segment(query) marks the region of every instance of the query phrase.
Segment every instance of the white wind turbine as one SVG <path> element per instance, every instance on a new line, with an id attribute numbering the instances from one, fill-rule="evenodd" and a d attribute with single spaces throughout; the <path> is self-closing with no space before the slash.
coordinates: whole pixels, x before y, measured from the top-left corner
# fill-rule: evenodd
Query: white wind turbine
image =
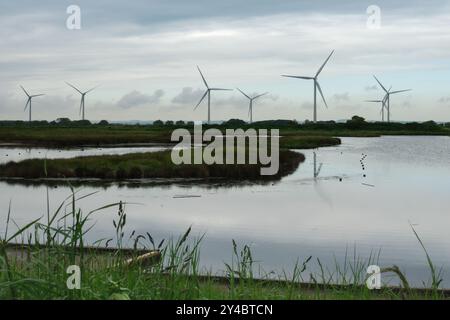
<path id="1" fill-rule="evenodd" d="M 27 102 L 25 106 L 24 111 L 28 108 L 29 108 L 29 122 L 33 121 L 32 120 L 32 98 L 40 96 L 42 96 L 45 94 L 40 94 L 32 95 L 28 94 L 28 93 L 24 88 L 23 86 L 20 86 L 24 92 L 27 96 L 28 97 Z"/>
<path id="2" fill-rule="evenodd" d="M 386 121 L 385 120 L 384 110 L 385 108 L 385 101 L 384 99 L 382 100 L 367 100 L 364 102 L 377 103 L 381 103 L 381 110 L 380 112 L 382 116 L 382 122 Z"/>
<path id="3" fill-rule="evenodd" d="M 211 116 L 210 108 L 211 100 L 211 91 L 232 91 L 232 89 L 216 88 L 210 88 L 203 75 L 199 67 L 197 65 L 197 68 L 199 72 L 206 87 L 206 90 L 204 94 L 201 98 L 197 105 L 194 107 L 194 111 L 199 106 L 206 96 L 208 97 L 208 124 L 210 124 Z"/>
<path id="4" fill-rule="evenodd" d="M 294 78 L 306 80 L 313 80 L 314 82 L 314 107 L 313 120 L 315 124 L 317 121 L 317 90 L 318 90 L 326 107 L 328 108 L 328 106 L 325 99 L 320 85 L 318 81 L 318 77 L 329 60 L 333 54 L 334 50 L 331 53 L 322 65 L 317 72 L 314 77 L 302 76 L 281 75 L 284 77 Z"/>
<path id="5" fill-rule="evenodd" d="M 367 100 L 364 102 L 377 103 L 381 103 L 381 108 L 380 113 L 382 117 L 382 122 L 386 121 L 385 120 L 385 112 L 387 99 L 388 95 L 386 93 L 382 100 Z M 392 88 L 392 85 L 389 90 L 389 92 Z"/>
<path id="6" fill-rule="evenodd" d="M 85 120 L 85 95 L 97 88 L 98 86 L 95 87 L 90 89 L 90 90 L 83 92 L 71 84 L 67 82 L 65 83 L 77 91 L 81 95 L 80 110 L 80 115 L 82 115 L 82 120 Z"/>
<path id="7" fill-rule="evenodd" d="M 238 88 L 236 89 L 241 92 L 243 95 L 249 99 L 249 109 L 250 123 L 254 122 L 253 121 L 252 114 L 254 113 L 252 112 L 253 106 L 253 101 L 269 93 L 267 92 L 251 97 Z"/>
<path id="8" fill-rule="evenodd" d="M 386 101 L 385 104 L 387 111 L 387 122 L 390 122 L 390 95 L 405 92 L 412 91 L 412 89 L 399 90 L 395 91 L 391 91 L 392 87 L 388 90 L 387 90 L 377 78 L 375 75 L 373 76 L 378 83 L 385 92 L 386 94 L 384 100 Z"/>

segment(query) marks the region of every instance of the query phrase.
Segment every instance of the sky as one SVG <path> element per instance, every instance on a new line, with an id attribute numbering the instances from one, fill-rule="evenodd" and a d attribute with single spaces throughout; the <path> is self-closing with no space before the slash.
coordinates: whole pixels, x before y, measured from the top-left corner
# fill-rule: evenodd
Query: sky
<path id="1" fill-rule="evenodd" d="M 197 69 L 199 65 L 211 87 L 231 88 L 235 90 L 212 93 L 211 120 L 248 119 L 248 101 L 236 88 L 250 94 L 270 92 L 254 103 L 254 120 L 281 119 L 312 120 L 313 81 L 283 78 L 282 74 L 313 76 L 333 49 L 334 54 L 319 76 L 319 81 L 328 104 L 328 108 L 318 99 L 318 120 L 340 120 L 359 115 L 369 120 L 379 120 L 381 105 L 364 101 L 380 99 L 384 94 L 371 75 L 376 75 L 385 86 L 394 90 L 409 89 L 413 91 L 391 96 L 391 120 L 396 121 L 450 121 L 450 1 L 434 0 L 387 1 L 375 0 L 336 1 L 266 0 L 142 0 L 50 1 L 0 0 L 0 120 L 27 120 L 28 114 L 24 111 L 26 96 L 19 86 L 23 85 L 30 94 L 46 94 L 33 100 L 33 120 L 50 120 L 63 117 L 79 119 L 80 95 L 64 82 L 69 82 L 84 91 L 99 86 L 86 96 L 86 118 L 95 121 L 105 119 L 110 121 L 139 120 L 207 120 L 207 101 L 194 110 L 205 89 Z M 76 4 L 80 9 L 80 29 L 68 29 L 66 21 L 73 22 L 66 8 Z M 380 9 L 379 20 L 373 12 L 367 8 L 374 5 Z M 367 21 L 379 21 L 379 29 Z"/>

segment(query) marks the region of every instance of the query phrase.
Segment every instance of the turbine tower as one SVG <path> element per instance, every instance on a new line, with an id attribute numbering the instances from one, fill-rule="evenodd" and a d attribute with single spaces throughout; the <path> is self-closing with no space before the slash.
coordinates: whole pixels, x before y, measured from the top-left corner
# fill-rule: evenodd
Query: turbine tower
<path id="1" fill-rule="evenodd" d="M 24 92 L 27 96 L 28 97 L 27 102 L 25 106 L 24 111 L 28 108 L 29 108 L 29 122 L 33 121 L 32 120 L 32 98 L 40 96 L 42 96 L 45 94 L 40 94 L 32 95 L 28 94 L 28 93 L 24 88 L 23 86 L 20 86 Z"/>
<path id="2" fill-rule="evenodd" d="M 386 101 L 384 97 L 383 100 L 367 100 L 364 102 L 377 103 L 381 103 L 381 111 L 380 111 L 382 118 L 382 122 L 386 121 L 385 120 L 385 115 L 384 111 L 385 107 L 385 103 Z"/>
<path id="3" fill-rule="evenodd" d="M 203 75 L 199 67 L 197 65 L 197 68 L 199 72 L 206 87 L 206 90 L 204 94 L 201 98 L 197 105 L 194 108 L 195 111 L 198 107 L 207 95 L 208 98 L 208 124 L 210 124 L 211 118 L 210 106 L 211 98 L 211 91 L 232 91 L 232 89 L 216 88 L 210 88 Z"/>
<path id="4" fill-rule="evenodd" d="M 378 80 L 376 76 L 375 75 L 373 76 L 378 83 L 385 92 L 386 94 L 384 99 L 382 100 L 385 100 L 385 104 L 387 111 L 387 122 L 390 122 L 390 95 L 396 94 L 404 92 L 412 91 L 412 89 L 399 90 L 395 91 L 391 91 L 392 87 L 388 90 L 384 87 L 382 83 Z"/>
<path id="5" fill-rule="evenodd" d="M 265 95 L 269 93 L 267 92 L 251 97 L 238 88 L 236 89 L 241 92 L 243 95 L 249 99 L 249 109 L 250 123 L 252 123 L 253 122 L 252 115 L 253 101 L 260 97 L 264 96 Z"/>
<path id="6" fill-rule="evenodd" d="M 313 161 L 314 179 L 316 179 L 319 175 L 323 165 L 323 163 L 320 163 L 318 167 L 317 164 L 317 157 L 316 152 L 313 152 Z"/>
<path id="7" fill-rule="evenodd" d="M 82 115 L 82 120 L 85 120 L 85 95 L 97 88 L 98 86 L 95 87 L 90 89 L 90 90 L 83 92 L 81 91 L 73 85 L 67 82 L 65 83 L 77 91 L 81 95 L 80 110 L 80 115 Z"/>
<path id="8" fill-rule="evenodd" d="M 313 120 L 315 124 L 317 121 L 317 90 L 318 90 L 326 107 L 328 108 L 328 106 L 325 99 L 320 85 L 318 81 L 318 77 L 329 60 L 333 54 L 334 50 L 331 53 L 322 65 L 317 72 L 314 77 L 302 76 L 281 75 L 284 77 L 294 78 L 306 80 L 313 80 L 314 82 L 314 103 Z"/>

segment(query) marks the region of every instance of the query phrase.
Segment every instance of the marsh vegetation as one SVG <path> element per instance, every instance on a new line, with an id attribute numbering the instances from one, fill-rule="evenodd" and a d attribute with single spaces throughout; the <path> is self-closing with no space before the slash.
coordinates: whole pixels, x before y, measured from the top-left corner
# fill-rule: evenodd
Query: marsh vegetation
<path id="1" fill-rule="evenodd" d="M 126 229 L 127 214 L 125 209 L 126 204 L 119 201 L 84 213 L 77 204 L 81 199 L 91 196 L 72 189 L 72 193 L 52 213 L 47 206 L 47 212 L 41 217 L 21 226 L 15 225 L 11 207 L 8 211 L 3 236 L 0 242 L 0 299 L 111 299 L 115 300 L 142 299 L 375 299 L 442 299 L 448 294 L 439 288 L 441 278 L 417 233 L 413 230 L 425 252 L 430 267 L 432 283 L 430 288 L 412 290 L 398 267 L 385 268 L 385 272 L 393 272 L 402 278 L 402 287 L 385 287 L 379 291 L 370 291 L 365 285 L 367 266 L 377 262 L 377 253 L 365 260 L 359 258 L 356 253 L 347 255 L 344 263 L 333 266 L 324 266 L 319 259 L 310 256 L 298 259 L 293 269 L 279 273 L 265 272 L 254 258 L 251 248 L 247 245 L 241 245 L 230 239 L 230 254 L 224 254 L 225 264 L 222 272 L 213 273 L 200 267 L 201 243 L 208 240 L 205 236 L 191 237 L 191 227 L 178 238 L 154 239 L 149 231 L 141 235 Z M 117 208 L 117 214 L 111 223 L 112 237 L 98 240 L 88 246 L 85 235 L 92 229 L 94 216 L 111 207 Z M 80 290 L 70 289 L 67 284 L 67 268 L 72 265 L 80 266 L 81 274 Z M 309 271 L 310 264 L 318 264 L 321 272 L 313 273 Z M 136 259 L 143 252 L 152 252 L 151 259 Z M 226 256 L 231 256 L 231 261 Z"/>

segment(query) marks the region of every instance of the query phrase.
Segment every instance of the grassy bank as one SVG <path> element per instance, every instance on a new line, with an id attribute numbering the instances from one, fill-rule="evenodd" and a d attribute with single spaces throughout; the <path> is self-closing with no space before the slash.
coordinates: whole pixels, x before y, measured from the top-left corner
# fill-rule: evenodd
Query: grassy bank
<path id="1" fill-rule="evenodd" d="M 318 147 L 318 146 L 322 147 L 326 147 L 335 146 L 341 144 L 341 139 L 330 136 L 304 136 L 292 134 L 290 135 L 282 136 L 280 140 L 280 146 L 284 148 L 291 149 L 314 149 Z"/>
<path id="2" fill-rule="evenodd" d="M 176 125 L 172 124 L 162 125 L 120 125 L 116 124 L 100 125 L 86 125 L 82 126 L 68 125 L 30 124 L 22 123 L 20 124 L 0 125 L 0 143 L 20 143 L 28 146 L 67 147 L 85 145 L 95 146 L 121 144 L 174 144 L 170 139 L 172 132 L 177 128 L 184 128 L 193 131 L 193 126 L 185 124 Z M 257 129 L 279 129 L 281 137 L 281 147 L 312 148 L 340 144 L 334 137 L 374 137 L 384 135 L 450 135 L 450 124 L 444 125 L 439 125 L 433 122 L 417 123 L 372 123 L 351 120 L 345 123 L 326 122 L 298 124 L 292 121 L 267 121 L 257 122 L 250 125 L 239 120 L 231 121 L 223 124 L 210 126 L 203 124 L 203 130 L 214 127 L 225 133 L 225 129 L 234 129 L 241 128 L 245 130 L 252 128 Z"/>
<path id="3" fill-rule="evenodd" d="M 63 179 L 72 178 L 117 180 L 134 179 L 169 178 L 200 178 L 204 179 L 213 178 L 224 178 L 236 180 L 271 180 L 278 179 L 291 173 L 296 170 L 300 163 L 304 161 L 304 155 L 288 150 L 280 150 L 279 159 L 279 169 L 277 174 L 272 176 L 261 176 L 262 163 L 254 164 L 195 164 L 190 165 L 186 164 L 175 165 L 171 159 L 171 151 L 166 151 L 146 153 L 138 153 L 122 155 L 111 155 L 79 157 L 67 159 L 31 159 L 18 162 L 11 162 L 0 165 L 0 178 L 25 178 L 29 179 L 48 178 L 58 178 Z"/>
<path id="4" fill-rule="evenodd" d="M 150 233 L 140 234 L 126 229 L 127 214 L 121 202 L 107 205 L 89 212 L 84 212 L 76 206 L 78 200 L 87 197 L 74 191 L 53 213 L 48 208 L 43 217 L 22 226 L 13 227 L 11 211 L 7 214 L 4 236 L 0 241 L 0 299 L 213 299 L 442 299 L 446 297 L 446 292 L 439 290 L 440 279 L 428 255 L 432 279 L 429 290 L 415 290 L 410 288 L 405 277 L 402 288 L 385 288 L 379 291 L 370 291 L 365 286 L 365 271 L 368 265 L 377 263 L 376 256 L 363 260 L 356 256 L 346 258 L 342 265 L 323 266 L 319 260 L 312 257 L 305 257 L 297 262 L 292 270 L 279 273 L 264 273 L 254 258 L 250 247 L 230 241 L 230 252 L 224 254 L 223 273 L 213 274 L 200 267 L 201 243 L 208 240 L 202 236 L 193 239 L 190 228 L 177 239 L 154 239 Z M 95 215 L 105 209 L 117 207 L 117 214 L 111 224 L 113 237 L 96 241 L 93 246 L 103 247 L 114 246 L 111 250 L 88 249 L 85 239 L 95 220 Z M 67 286 L 67 268 L 72 264 L 80 267 L 81 277 L 80 290 L 70 290 Z M 138 263 L 136 257 L 144 251 L 158 253 L 147 260 L 142 260 Z M 23 250 L 11 250 L 11 243 L 23 244 Z M 313 264 L 320 265 L 319 272 L 309 271 Z M 399 276 L 404 277 L 397 267 L 385 270 L 397 270 Z M 132 249 L 126 251 L 122 250 L 126 245 Z"/>
<path id="5" fill-rule="evenodd" d="M 106 127 L 101 126 L 73 127 L 0 127 L 0 143 L 9 144 L 20 144 L 30 147 L 36 146 L 58 148 L 78 146 L 102 146 L 122 144 L 165 144 L 172 145 L 177 143 L 171 141 L 171 135 L 176 126 L 161 127 L 155 126 L 129 126 L 114 125 Z M 329 133 L 304 132 L 295 130 L 281 130 L 281 134 L 286 133 L 286 137 L 281 138 L 280 145 L 283 148 L 295 148 L 299 149 L 314 148 L 340 144 L 340 140 L 334 137 Z M 227 126 L 218 126 L 224 133 Z M 185 127 L 192 131 L 192 127 Z M 209 126 L 204 126 L 205 130 Z"/>

